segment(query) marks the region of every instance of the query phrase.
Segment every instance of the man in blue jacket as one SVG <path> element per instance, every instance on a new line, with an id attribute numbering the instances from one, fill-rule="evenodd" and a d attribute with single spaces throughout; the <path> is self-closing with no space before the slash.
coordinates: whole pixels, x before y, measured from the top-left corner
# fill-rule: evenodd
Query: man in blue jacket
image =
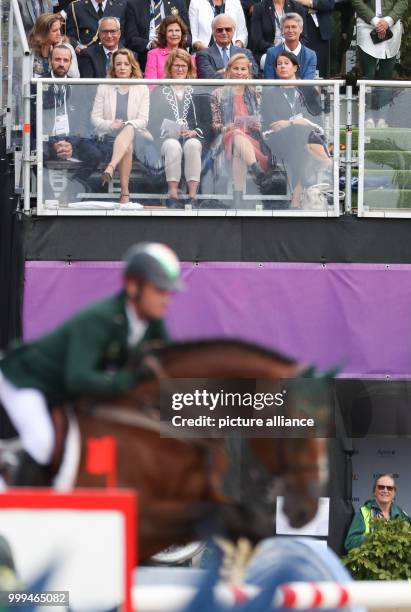
<path id="1" fill-rule="evenodd" d="M 281 21 L 281 27 L 284 39 L 284 42 L 267 50 L 267 56 L 264 68 L 264 79 L 276 79 L 275 63 L 277 55 L 282 51 L 286 50 L 294 54 L 297 58 L 300 65 L 300 69 L 299 78 L 307 80 L 314 79 L 316 70 L 317 60 L 316 53 L 301 43 L 300 39 L 303 29 L 303 19 L 298 13 L 289 13 L 284 15 Z"/>

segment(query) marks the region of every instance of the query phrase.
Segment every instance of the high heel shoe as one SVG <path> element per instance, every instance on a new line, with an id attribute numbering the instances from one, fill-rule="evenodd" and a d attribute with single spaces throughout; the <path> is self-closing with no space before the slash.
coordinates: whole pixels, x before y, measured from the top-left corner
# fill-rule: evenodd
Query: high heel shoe
<path id="1" fill-rule="evenodd" d="M 120 199 L 119 200 L 120 204 L 126 204 L 130 202 L 129 197 L 129 193 L 124 193 L 126 192 L 121 191 L 120 195 Z"/>
<path id="2" fill-rule="evenodd" d="M 112 181 L 114 172 L 114 167 L 112 164 L 108 164 L 106 168 L 103 172 L 101 176 L 101 181 L 102 185 L 108 184 Z M 107 170 L 111 167 L 112 171 L 111 173 Z"/>

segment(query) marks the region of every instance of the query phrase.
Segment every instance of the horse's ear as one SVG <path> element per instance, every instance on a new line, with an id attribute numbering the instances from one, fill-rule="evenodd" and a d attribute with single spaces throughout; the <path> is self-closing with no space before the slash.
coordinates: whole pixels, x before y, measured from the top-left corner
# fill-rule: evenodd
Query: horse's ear
<path id="1" fill-rule="evenodd" d="M 327 370 L 321 372 L 317 370 L 314 366 L 310 366 L 303 370 L 296 378 L 301 378 L 324 379 L 330 379 L 335 378 L 337 374 L 343 369 L 342 363 L 334 366 Z"/>
<path id="2" fill-rule="evenodd" d="M 316 378 L 316 371 L 315 367 L 311 366 L 309 366 L 301 372 L 296 378 Z"/>
<path id="3" fill-rule="evenodd" d="M 337 374 L 341 372 L 343 368 L 342 364 L 339 364 L 334 366 L 327 370 L 318 373 L 315 377 L 318 378 L 325 378 L 330 379 L 335 378 Z"/>

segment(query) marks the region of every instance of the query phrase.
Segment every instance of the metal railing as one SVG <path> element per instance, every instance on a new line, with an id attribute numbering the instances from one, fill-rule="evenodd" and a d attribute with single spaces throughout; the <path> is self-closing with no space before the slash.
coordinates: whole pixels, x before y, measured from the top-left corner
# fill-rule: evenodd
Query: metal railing
<path id="1" fill-rule="evenodd" d="M 411 81 L 383 81 L 361 80 L 359 84 L 359 122 L 358 145 L 358 216 L 367 217 L 411 217 L 411 172 L 410 168 L 411 150 Z"/>
<path id="2" fill-rule="evenodd" d="M 113 207 L 109 201 L 106 210 L 88 210 L 91 215 L 135 214 L 137 215 L 158 214 L 177 215 L 185 214 L 206 215 L 277 216 L 338 216 L 340 212 L 339 190 L 340 88 L 342 81 L 329 81 L 287 81 L 289 87 L 298 86 L 302 91 L 306 88 L 314 92 L 321 102 L 315 115 L 309 117 L 313 122 L 307 124 L 307 131 L 315 129 L 324 139 L 324 143 L 333 145 L 333 157 L 328 160 L 331 168 L 326 177 L 330 181 L 326 185 L 331 206 L 325 196 L 322 200 L 322 208 L 302 210 L 284 209 L 284 195 L 267 194 L 263 195 L 257 190 L 244 194 L 245 207 L 234 209 L 231 205 L 232 196 L 230 189 L 227 156 L 219 170 L 219 177 L 227 181 L 223 188 L 217 186 L 215 167 L 211 172 L 212 176 L 208 182 L 203 177 L 201 182 L 202 190 L 200 197 L 202 201 L 217 200 L 224 204 L 223 211 L 213 207 L 193 210 L 189 203 L 183 211 L 179 210 L 156 209 L 132 210 L 128 207 Z M 94 99 L 97 86 L 102 84 L 115 87 L 125 85 L 147 89 L 148 85 L 153 96 L 153 86 L 184 85 L 192 88 L 193 96 L 211 98 L 215 90 L 222 87 L 249 86 L 263 99 L 265 95 L 282 95 L 278 88 L 285 84 L 280 81 L 252 80 L 186 80 L 168 79 L 144 81 L 117 79 L 70 79 L 70 89 L 72 98 L 81 99 L 86 102 L 82 106 L 82 113 L 91 116 L 91 108 L 87 109 L 87 103 Z M 51 151 L 46 141 L 53 136 L 45 125 L 47 110 L 43 108 L 43 97 L 50 86 L 67 85 L 67 79 L 33 79 L 32 84 L 36 86 L 37 164 L 37 214 L 60 215 L 87 214 L 87 194 L 78 194 L 79 204 L 70 201 L 68 206 L 59 205 L 58 198 L 47 199 L 44 190 L 46 173 L 43 161 L 45 151 Z M 96 134 L 91 122 L 88 118 L 79 133 L 78 124 L 76 134 L 89 142 L 96 142 Z M 133 197 L 142 200 L 164 200 L 166 192 L 156 193 L 146 188 L 133 193 Z M 313 155 L 312 182 L 317 183 L 323 165 L 319 159 L 315 162 Z M 290 150 L 286 151 L 288 144 L 283 142 L 283 150 L 274 151 L 275 159 L 290 158 Z M 209 159 L 214 155 L 213 142 L 209 143 L 204 138 L 203 153 Z M 96 205 L 95 200 L 105 201 L 109 195 L 93 190 L 91 201 Z M 287 164 L 284 164 L 286 180 L 290 184 Z M 281 200 L 283 208 L 277 210 L 275 200 Z M 301 147 L 309 147 L 311 142 L 301 142 Z M 159 116 L 157 122 L 160 126 L 163 117 Z M 263 124 L 265 117 L 260 117 Z M 286 198 L 291 199 L 290 192 Z M 72 94 L 77 90 L 77 95 Z"/>

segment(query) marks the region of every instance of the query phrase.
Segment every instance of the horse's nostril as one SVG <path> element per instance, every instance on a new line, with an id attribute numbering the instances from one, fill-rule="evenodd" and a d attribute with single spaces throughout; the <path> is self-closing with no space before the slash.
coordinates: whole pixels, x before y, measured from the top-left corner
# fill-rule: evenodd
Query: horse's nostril
<path id="1" fill-rule="evenodd" d="M 295 512 L 290 516 L 289 521 L 290 525 L 294 528 L 298 528 L 303 526 L 307 524 L 313 517 L 312 513 L 305 509 L 300 509 L 299 511 Z"/>

